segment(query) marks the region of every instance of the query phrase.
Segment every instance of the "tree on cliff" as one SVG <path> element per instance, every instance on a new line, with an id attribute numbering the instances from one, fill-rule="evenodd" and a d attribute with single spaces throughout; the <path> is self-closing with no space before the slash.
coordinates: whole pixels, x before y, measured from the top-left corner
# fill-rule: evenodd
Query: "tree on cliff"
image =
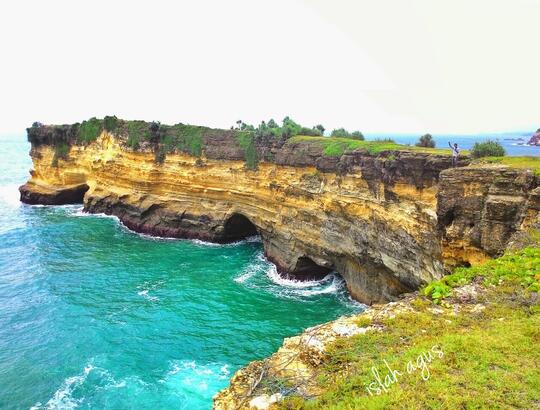
<path id="1" fill-rule="evenodd" d="M 290 137 L 299 134 L 302 127 L 288 116 L 286 116 L 283 120 L 282 131 L 282 135 L 286 137 Z"/>
<path id="2" fill-rule="evenodd" d="M 342 128 L 338 128 L 340 129 L 336 129 L 332 130 L 331 135 L 331 137 L 350 137 L 350 134 L 346 129 Z"/>
<path id="3" fill-rule="evenodd" d="M 320 131 L 321 135 L 325 135 L 324 134 L 325 129 L 323 125 L 319 124 L 314 127 L 314 128 L 318 129 Z"/>
<path id="4" fill-rule="evenodd" d="M 279 127 L 277 123 L 276 123 L 274 119 L 270 119 L 267 124 L 268 128 L 277 128 Z"/>
<path id="5" fill-rule="evenodd" d="M 488 140 L 483 142 L 476 142 L 472 148 L 471 153 L 474 158 L 489 157 L 498 157 L 503 156 L 506 154 L 505 150 L 501 144 L 497 141 L 492 140 Z"/>
<path id="6" fill-rule="evenodd" d="M 428 133 L 420 137 L 418 141 L 415 145 L 419 147 L 424 147 L 433 148 L 437 145 L 436 144 L 431 134 Z"/>
<path id="7" fill-rule="evenodd" d="M 345 129 L 344 128 L 340 128 L 338 129 L 334 129 L 331 134 L 331 137 L 350 138 L 361 140 L 365 140 L 363 134 L 359 131 L 354 131 L 351 133 Z"/>

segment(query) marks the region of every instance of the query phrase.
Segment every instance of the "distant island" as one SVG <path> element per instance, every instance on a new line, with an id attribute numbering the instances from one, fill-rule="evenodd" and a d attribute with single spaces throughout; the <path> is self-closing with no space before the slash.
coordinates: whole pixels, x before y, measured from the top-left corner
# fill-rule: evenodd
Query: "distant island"
<path id="1" fill-rule="evenodd" d="M 528 145 L 539 146 L 540 146 L 540 127 L 533 135 L 528 142 Z"/>

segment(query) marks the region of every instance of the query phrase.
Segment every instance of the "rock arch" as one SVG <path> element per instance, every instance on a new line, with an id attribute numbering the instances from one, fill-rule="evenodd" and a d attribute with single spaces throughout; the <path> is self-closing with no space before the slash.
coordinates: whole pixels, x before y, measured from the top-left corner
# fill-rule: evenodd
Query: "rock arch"
<path id="1" fill-rule="evenodd" d="M 234 213 L 226 220 L 223 226 L 222 242 L 231 242 L 243 239 L 251 236 L 258 235 L 259 233 L 257 226 L 249 219 L 244 215 L 240 213 Z"/>
<path id="2" fill-rule="evenodd" d="M 303 280 L 307 280 L 320 279 L 322 278 L 334 270 L 331 266 L 324 266 L 315 262 L 314 260 L 306 256 L 302 256 L 297 259 L 296 264 L 292 273 L 293 276 Z"/>

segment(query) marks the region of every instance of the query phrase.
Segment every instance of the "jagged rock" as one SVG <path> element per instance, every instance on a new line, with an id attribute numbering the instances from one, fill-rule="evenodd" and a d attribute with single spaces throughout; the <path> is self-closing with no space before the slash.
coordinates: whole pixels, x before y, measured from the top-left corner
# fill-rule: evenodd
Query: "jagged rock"
<path id="1" fill-rule="evenodd" d="M 57 205 L 82 203 L 84 195 L 89 188 L 89 187 L 86 183 L 69 186 L 63 186 L 59 188 L 52 188 L 49 186 L 43 186 L 30 182 L 29 182 L 19 187 L 21 201 L 28 204 Z"/>
<path id="2" fill-rule="evenodd" d="M 540 129 L 538 129 L 531 137 L 528 142 L 528 145 L 531 145 L 540 146 Z"/>
<path id="3" fill-rule="evenodd" d="M 489 166 L 470 166 L 465 168 L 449 169 L 441 172 L 437 201 L 438 205 L 437 209 L 438 223 L 443 245 L 443 257 L 449 266 L 477 263 L 488 258 L 500 255 L 507 247 L 512 237 L 516 232 L 520 232 L 538 222 L 538 209 L 539 204 L 538 191 L 539 181 L 530 170 L 514 169 L 501 166 Z"/>

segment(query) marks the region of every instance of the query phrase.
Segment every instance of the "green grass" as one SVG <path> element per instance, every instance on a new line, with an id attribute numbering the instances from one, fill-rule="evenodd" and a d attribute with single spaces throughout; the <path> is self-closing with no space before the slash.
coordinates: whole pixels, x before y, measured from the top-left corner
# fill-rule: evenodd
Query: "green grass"
<path id="1" fill-rule="evenodd" d="M 83 121 L 79 128 L 77 138 L 77 142 L 80 143 L 87 144 L 92 142 L 96 140 L 101 133 L 103 129 L 103 122 L 95 117 L 85 121 Z"/>
<path id="2" fill-rule="evenodd" d="M 323 392 L 313 400 L 290 396 L 276 407 L 287 409 L 451 409 L 537 408 L 540 401 L 540 348 L 540 308 L 537 293 L 540 280 L 540 248 L 528 248 L 475 267 L 459 269 L 444 282 L 450 287 L 483 278 L 483 290 L 475 303 L 485 308 L 455 314 L 451 308 L 435 312 L 430 308 L 434 306 L 429 299 L 419 296 L 413 302 L 416 312 L 399 314 L 393 318 L 378 319 L 378 324 L 385 327 L 381 332 L 373 331 L 348 338 L 339 339 L 329 348 L 327 357 L 316 380 Z M 375 379 L 373 367 L 377 368 L 382 380 L 388 373 L 385 362 L 393 369 L 401 372 L 396 383 L 389 385 L 386 392 L 366 389 Z M 416 365 L 421 364 L 420 369 L 407 373 L 408 362 Z M 443 352 L 442 357 L 432 351 L 434 345 Z"/>
<path id="3" fill-rule="evenodd" d="M 474 164 L 497 164 L 506 165 L 514 168 L 525 169 L 531 169 L 536 176 L 540 176 L 540 157 L 533 157 L 527 156 L 517 157 L 505 156 L 503 157 L 485 157 L 474 161 Z"/>
<path id="4" fill-rule="evenodd" d="M 127 121 L 127 131 L 128 135 L 127 144 L 130 147 L 135 150 L 139 149 L 142 142 L 150 140 L 150 134 L 149 125 L 147 122 L 140 120 L 136 120 L 132 121 Z"/>
<path id="5" fill-rule="evenodd" d="M 540 292 L 540 247 L 530 247 L 516 252 L 509 253 L 497 259 L 491 260 L 483 264 L 468 268 L 458 268 L 451 274 L 444 277 L 440 280 L 431 283 L 423 289 L 423 294 L 430 297 L 437 303 L 439 303 L 445 298 L 452 294 L 452 288 L 469 283 L 476 277 L 483 277 L 486 284 L 493 285 L 500 283 L 502 281 L 516 281 L 531 291 Z M 532 235 L 539 235 L 535 231 Z"/>
<path id="6" fill-rule="evenodd" d="M 302 136 L 297 136 L 290 138 L 287 142 L 288 144 L 297 143 L 319 144 L 323 149 L 324 155 L 331 156 L 340 156 L 346 151 L 360 149 L 364 150 L 371 155 L 375 155 L 385 151 L 408 151 L 437 154 L 442 155 L 451 155 L 451 149 L 441 149 L 420 147 L 398 144 L 389 140 L 372 140 L 368 141 L 349 138 L 323 137 Z M 461 151 L 465 154 L 468 152 Z"/>
<path id="7" fill-rule="evenodd" d="M 205 127 L 181 124 L 177 124 L 172 127 L 172 138 L 169 149 L 176 147 L 181 151 L 186 152 L 193 156 L 198 157 L 202 156 L 203 140 L 203 135 L 206 128 Z"/>

